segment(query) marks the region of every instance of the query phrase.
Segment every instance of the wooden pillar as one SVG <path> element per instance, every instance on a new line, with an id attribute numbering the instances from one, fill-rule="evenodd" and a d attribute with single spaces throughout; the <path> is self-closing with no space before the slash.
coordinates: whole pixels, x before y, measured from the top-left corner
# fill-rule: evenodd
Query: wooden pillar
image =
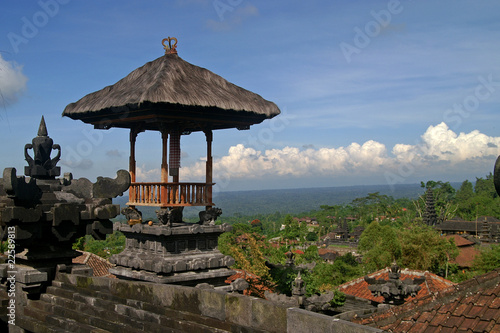
<path id="1" fill-rule="evenodd" d="M 162 143 L 162 152 L 161 175 L 161 181 L 162 185 L 160 187 L 160 195 L 162 207 L 168 203 L 168 192 L 166 183 L 168 183 L 168 178 L 169 174 L 168 169 L 168 161 L 167 157 L 168 153 L 168 133 L 166 129 L 161 129 Z"/>
<path id="2" fill-rule="evenodd" d="M 207 195 L 207 201 L 212 204 L 212 186 L 211 184 L 213 181 L 212 171 L 213 167 L 212 152 L 212 148 L 213 134 L 211 130 L 207 130 L 203 133 L 205 133 L 207 144 L 207 150 L 206 173 Z M 210 206 L 206 206 L 206 209 L 213 208 Z"/>
<path id="3" fill-rule="evenodd" d="M 135 152 L 135 148 L 136 138 L 139 132 L 136 129 L 132 128 L 130 130 L 130 148 L 129 167 L 129 171 L 132 183 L 136 183 L 136 167 Z M 133 186 L 130 186 L 129 191 L 129 202 L 134 202 L 135 200 L 135 192 Z"/>

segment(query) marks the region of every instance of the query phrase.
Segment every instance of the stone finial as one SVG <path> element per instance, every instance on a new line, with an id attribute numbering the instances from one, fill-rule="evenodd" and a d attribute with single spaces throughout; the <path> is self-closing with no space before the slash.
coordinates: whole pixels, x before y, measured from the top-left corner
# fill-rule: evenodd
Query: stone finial
<path id="1" fill-rule="evenodd" d="M 60 167 L 55 166 L 60 159 L 61 153 L 61 147 L 57 144 L 53 144 L 53 140 L 48 135 L 46 124 L 43 116 L 42 116 L 38 131 L 37 137 L 33 138 L 32 143 L 25 145 L 24 154 L 25 152 L 25 158 L 29 165 L 25 167 L 25 175 L 38 179 L 53 179 L 60 175 Z M 58 150 L 57 156 L 51 159 L 50 156 L 52 150 Z M 33 149 L 33 158 L 28 153 L 28 149 Z"/>
<path id="2" fill-rule="evenodd" d="M 301 277 L 301 275 L 300 270 L 296 278 L 292 283 L 292 295 L 295 296 L 304 296 L 306 292 L 306 288 L 304 280 Z"/>

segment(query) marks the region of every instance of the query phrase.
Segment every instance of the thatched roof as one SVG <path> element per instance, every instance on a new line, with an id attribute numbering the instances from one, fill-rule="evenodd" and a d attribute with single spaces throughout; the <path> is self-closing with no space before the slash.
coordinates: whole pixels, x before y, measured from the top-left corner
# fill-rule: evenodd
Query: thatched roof
<path id="1" fill-rule="evenodd" d="M 182 127 L 182 130 L 195 131 L 207 128 L 215 129 L 236 127 L 244 128 L 280 114 L 279 108 L 272 102 L 265 100 L 259 95 L 235 85 L 206 69 L 188 63 L 175 54 L 165 54 L 165 55 L 135 70 L 115 84 L 87 95 L 78 101 L 70 104 L 65 109 L 62 115 L 93 124 L 98 128 L 121 127 L 128 128 L 137 127 L 156 130 L 161 126 Z"/>

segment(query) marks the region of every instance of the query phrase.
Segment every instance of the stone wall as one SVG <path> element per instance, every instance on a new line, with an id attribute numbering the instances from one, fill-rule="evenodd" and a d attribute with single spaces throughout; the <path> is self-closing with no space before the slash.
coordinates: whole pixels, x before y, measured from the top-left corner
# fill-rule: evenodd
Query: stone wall
<path id="1" fill-rule="evenodd" d="M 112 279 L 62 273 L 58 273 L 56 279 L 39 300 L 30 300 L 28 305 L 24 310 L 24 314 L 15 322 L 27 331 L 36 332 L 55 332 L 61 329 L 68 331 L 91 332 L 189 332 L 292 332 L 296 333 L 305 332 L 381 332 L 379 330 L 296 308 L 289 308 L 277 305 L 262 299 L 208 289 Z"/>

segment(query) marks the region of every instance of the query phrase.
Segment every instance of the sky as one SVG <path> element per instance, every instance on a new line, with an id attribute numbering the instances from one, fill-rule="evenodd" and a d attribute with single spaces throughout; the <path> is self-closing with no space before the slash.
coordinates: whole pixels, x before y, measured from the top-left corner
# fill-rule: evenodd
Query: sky
<path id="1" fill-rule="evenodd" d="M 235 84 L 278 104 L 282 114 L 244 131 L 229 129 L 213 132 L 214 178 L 217 191 L 412 183 L 429 180 L 457 182 L 484 177 L 490 173 L 500 152 L 500 2 L 492 0 L 395 1 L 351 1 L 313 0 L 309 1 L 185 0 L 139 1 L 51 0 L 29 1 L 5 0 L 0 8 L 0 168 L 15 167 L 19 176 L 24 172 L 24 146 L 36 136 L 41 116 L 45 118 L 50 138 L 62 146 L 61 169 L 77 178 L 85 177 L 93 181 L 99 176 L 113 177 L 118 169 L 128 169 L 129 133 L 126 129 L 94 130 L 92 125 L 61 116 L 65 106 L 93 92 L 115 83 L 135 69 L 163 55 L 162 38 L 177 37 L 179 56 L 192 64 L 206 68 Z M 158 132 L 144 132 L 137 137 L 137 181 L 160 181 L 161 138 Z M 194 133 L 181 138 L 182 162 L 180 181 L 204 181 L 205 135 Z"/>

